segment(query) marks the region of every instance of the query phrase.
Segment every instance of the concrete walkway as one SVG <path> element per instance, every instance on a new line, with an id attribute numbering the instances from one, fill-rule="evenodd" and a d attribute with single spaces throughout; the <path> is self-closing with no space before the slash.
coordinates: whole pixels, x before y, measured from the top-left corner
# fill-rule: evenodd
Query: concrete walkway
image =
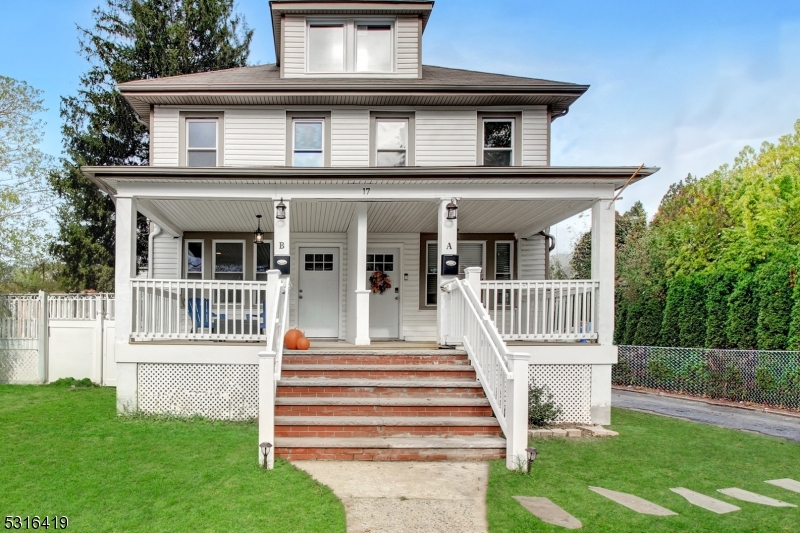
<path id="1" fill-rule="evenodd" d="M 292 464 L 305 471 L 318 481 L 330 487 L 345 505 L 348 533 L 486 533 L 486 491 L 488 479 L 488 462 L 375 462 L 343 461 L 293 461 Z"/>
<path id="2" fill-rule="evenodd" d="M 709 424 L 722 427 L 749 431 L 796 441 L 800 441 L 800 418 L 730 407 L 709 404 L 702 402 L 614 389 L 612 393 L 612 406 L 665 415 Z"/>

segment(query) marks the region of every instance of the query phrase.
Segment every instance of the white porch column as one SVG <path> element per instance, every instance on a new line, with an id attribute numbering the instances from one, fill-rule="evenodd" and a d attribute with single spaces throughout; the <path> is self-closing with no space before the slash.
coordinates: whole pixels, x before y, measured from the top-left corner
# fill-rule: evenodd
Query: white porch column
<path id="1" fill-rule="evenodd" d="M 116 197 L 115 297 L 116 314 L 115 321 L 115 355 L 118 357 L 128 352 L 132 327 L 132 313 L 131 280 L 136 277 L 136 221 L 137 217 L 136 200 L 130 197 Z M 121 413 L 135 411 L 138 407 L 137 363 L 117 363 L 117 410 Z"/>
<path id="2" fill-rule="evenodd" d="M 616 215 L 613 202 L 606 200 L 599 200 L 592 205 L 592 215 L 591 271 L 593 280 L 600 281 L 597 296 L 597 315 L 593 326 L 598 335 L 598 343 L 602 345 L 613 345 L 615 314 L 615 224 Z M 611 365 L 592 365 L 591 417 L 593 422 L 599 424 L 610 424 L 611 389 Z"/>
<path id="3" fill-rule="evenodd" d="M 290 254 L 290 218 L 291 216 L 290 199 L 278 199 L 273 201 L 274 206 L 273 215 L 273 235 L 274 249 L 273 253 L 274 259 L 274 263 L 273 267 L 288 275 L 289 271 L 286 267 L 291 267 Z M 282 201 L 285 206 L 285 219 L 278 219 L 278 206 Z M 289 260 L 289 263 L 280 263 L 285 260 Z"/>
<path id="4" fill-rule="evenodd" d="M 507 386 L 506 422 L 508 429 L 507 439 L 506 464 L 508 469 L 515 470 L 519 468 L 525 468 L 527 463 L 527 455 L 525 451 L 528 441 L 528 366 L 529 356 L 525 354 L 508 353 L 507 359 L 512 379 Z"/>
<path id="5" fill-rule="evenodd" d="M 365 202 L 357 204 L 351 219 L 347 235 L 347 252 L 348 262 L 347 289 L 347 305 L 346 341 L 356 345 L 369 345 L 371 341 L 369 334 L 369 295 L 371 291 L 366 288 L 367 223 L 367 214 L 368 206 Z"/>
<path id="6" fill-rule="evenodd" d="M 264 466 L 264 459 L 260 444 L 266 442 L 272 444 L 267 460 L 267 468 L 271 470 L 274 466 L 275 450 L 274 420 L 275 416 L 275 363 L 276 353 L 271 351 L 259 352 L 259 368 L 258 372 L 259 394 L 258 427 L 258 459 L 259 465 Z"/>
<path id="7" fill-rule="evenodd" d="M 437 320 L 438 342 L 443 345 L 453 341 L 450 337 L 447 302 L 442 296 L 440 288 L 443 284 L 453 279 L 458 276 L 442 275 L 442 255 L 458 255 L 457 246 L 457 219 L 447 220 L 447 207 L 452 198 L 443 198 L 439 200 L 438 219 L 438 261 L 437 270 L 438 274 L 437 295 Z"/>

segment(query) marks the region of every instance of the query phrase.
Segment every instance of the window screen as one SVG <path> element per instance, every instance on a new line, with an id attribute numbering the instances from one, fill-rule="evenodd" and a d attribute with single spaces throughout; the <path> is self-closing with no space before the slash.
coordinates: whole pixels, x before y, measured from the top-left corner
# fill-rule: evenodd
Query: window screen
<path id="1" fill-rule="evenodd" d="M 345 68 L 344 26 L 340 24 L 321 24 L 308 26 L 308 47 L 307 70 L 311 72 L 344 72 Z"/>
<path id="2" fill-rule="evenodd" d="M 512 242 L 495 242 L 495 280 L 512 280 Z"/>
<path id="3" fill-rule="evenodd" d="M 323 152 L 323 133 L 324 121 L 320 119 L 316 120 L 296 120 L 293 125 L 294 126 L 293 143 L 293 166 L 300 167 L 321 167 L 324 165 Z"/>
<path id="4" fill-rule="evenodd" d="M 389 72 L 393 71 L 392 58 L 392 25 L 357 25 L 356 38 L 356 72 Z"/>
<path id="5" fill-rule="evenodd" d="M 244 243 L 238 242 L 217 242 L 215 245 L 214 279 L 221 280 L 244 280 Z"/>
<path id="6" fill-rule="evenodd" d="M 216 119 L 198 119 L 196 120 L 186 120 L 186 127 L 187 166 L 194 167 L 212 167 L 217 166 L 217 123 Z"/>
<path id="7" fill-rule="evenodd" d="M 203 279 L 203 243 L 198 241 L 199 242 L 187 242 L 186 251 L 186 279 Z"/>
<path id="8" fill-rule="evenodd" d="M 513 165 L 513 120 L 484 120 L 483 143 L 483 165 L 488 166 L 509 166 Z"/>
<path id="9" fill-rule="evenodd" d="M 267 281 L 267 272 L 270 268 L 270 244 L 260 244 L 255 246 L 256 266 L 256 280 L 261 281 Z"/>

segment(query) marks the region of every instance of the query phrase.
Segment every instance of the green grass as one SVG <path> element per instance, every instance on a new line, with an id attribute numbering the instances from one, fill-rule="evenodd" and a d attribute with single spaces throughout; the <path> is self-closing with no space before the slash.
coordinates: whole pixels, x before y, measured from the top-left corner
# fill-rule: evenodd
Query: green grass
<path id="1" fill-rule="evenodd" d="M 611 428 L 621 433 L 619 437 L 608 439 L 564 439 L 537 441 L 532 444 L 540 451 L 529 476 L 506 470 L 504 461 L 492 461 L 488 493 L 488 519 L 491 533 L 566 531 L 539 521 L 511 497 L 516 495 L 547 497 L 580 520 L 585 532 L 800 532 L 800 508 L 773 508 L 734 500 L 717 492 L 718 488 L 739 487 L 800 506 L 800 495 L 765 483 L 765 480 L 788 477 L 800 480 L 800 443 L 642 413 L 614 409 Z M 680 516 L 656 517 L 640 515 L 589 490 L 588 485 L 635 494 L 676 512 Z M 738 505 L 742 511 L 718 515 L 694 506 L 678 495 L 668 490 L 672 487 L 684 487 Z"/>
<path id="2" fill-rule="evenodd" d="M 0 521 L 7 515 L 61 515 L 69 517 L 69 530 L 79 532 L 287 532 L 345 532 L 345 518 L 342 503 L 325 487 L 284 461 L 278 461 L 273 472 L 257 468 L 257 427 L 251 423 L 218 423 L 202 420 L 159 419 L 115 416 L 115 388 L 70 388 L 45 386 L 0 386 Z"/>

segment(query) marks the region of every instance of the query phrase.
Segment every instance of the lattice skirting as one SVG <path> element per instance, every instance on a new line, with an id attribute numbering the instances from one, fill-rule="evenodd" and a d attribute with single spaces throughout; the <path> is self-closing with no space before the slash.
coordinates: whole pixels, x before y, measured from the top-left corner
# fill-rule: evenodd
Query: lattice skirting
<path id="1" fill-rule="evenodd" d="M 258 365 L 184 364 L 138 364 L 138 408 L 143 412 L 153 414 L 169 414 L 181 416 L 190 416 L 197 415 L 212 419 L 225 420 L 244 420 L 256 418 L 258 414 Z"/>
<path id="2" fill-rule="evenodd" d="M 563 410 L 557 422 L 578 423 L 591 423 L 591 365 L 529 365 L 529 383 L 538 386 L 546 386 L 549 392 L 553 394 L 556 404 Z"/>
<path id="3" fill-rule="evenodd" d="M 25 349 L 0 347 L 0 383 L 22 384 L 39 382 L 39 358 L 38 349 Z"/>

